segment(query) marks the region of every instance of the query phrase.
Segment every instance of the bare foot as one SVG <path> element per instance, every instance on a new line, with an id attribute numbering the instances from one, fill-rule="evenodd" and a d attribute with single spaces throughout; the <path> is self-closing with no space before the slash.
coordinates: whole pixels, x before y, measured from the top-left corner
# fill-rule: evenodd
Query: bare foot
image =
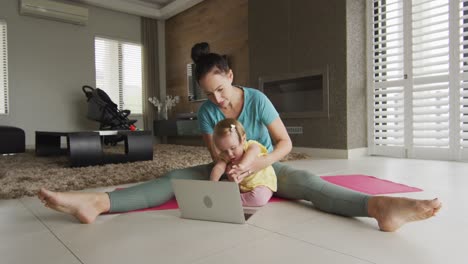
<path id="1" fill-rule="evenodd" d="M 442 206 L 441 202 L 437 198 L 433 200 L 420 200 L 396 197 L 374 196 L 369 200 L 368 207 L 369 215 L 377 220 L 380 230 L 390 232 L 395 231 L 406 223 L 414 221 L 424 220 L 433 216 L 439 211 Z"/>
<path id="2" fill-rule="evenodd" d="M 88 224 L 94 222 L 94 221 L 98 215 L 109 210 L 110 204 L 108 196 L 106 193 L 95 193 L 63 192 L 65 193 L 58 192 L 54 192 L 41 188 L 38 194 L 38 198 L 45 204 L 45 206 L 57 211 L 72 215 L 78 219 L 82 223 Z"/>

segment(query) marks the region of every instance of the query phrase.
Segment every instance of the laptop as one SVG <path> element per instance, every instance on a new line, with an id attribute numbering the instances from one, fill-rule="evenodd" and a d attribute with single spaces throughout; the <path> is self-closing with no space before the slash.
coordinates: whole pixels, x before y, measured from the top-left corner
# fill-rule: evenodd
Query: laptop
<path id="1" fill-rule="evenodd" d="M 239 187 L 235 182 L 219 181 L 218 182 L 206 180 L 191 180 L 173 179 L 172 184 L 176 199 L 180 209 L 182 218 L 190 219 L 211 221 L 231 223 L 244 224 L 246 221 L 255 211 L 244 211 L 240 197 Z"/>

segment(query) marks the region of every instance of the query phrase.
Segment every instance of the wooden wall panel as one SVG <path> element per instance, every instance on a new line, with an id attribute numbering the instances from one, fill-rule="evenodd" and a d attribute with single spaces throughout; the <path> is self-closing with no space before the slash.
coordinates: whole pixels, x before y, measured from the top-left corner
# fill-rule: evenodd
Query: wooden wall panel
<path id="1" fill-rule="evenodd" d="M 357 52 L 353 50 L 347 50 L 347 38 L 346 1 L 340 0 L 317 1 L 305 0 L 251 0 L 249 4 L 249 37 L 250 79 L 253 86 L 257 86 L 259 77 L 268 77 L 287 74 L 294 74 L 322 69 L 328 65 L 329 73 L 329 117 L 297 118 L 282 118 L 286 126 L 303 126 L 303 134 L 296 134 L 290 135 L 294 146 L 303 147 L 333 149 L 347 149 L 347 65 L 346 56 L 347 52 Z"/>
<path id="2" fill-rule="evenodd" d="M 190 52 L 192 47 L 195 43 L 202 42 L 209 42 L 212 52 L 228 55 L 235 77 L 234 83 L 240 85 L 249 85 L 249 60 L 248 37 L 248 0 L 205 0 L 199 4 L 173 17 L 166 21 L 166 57 L 167 95 L 177 95 L 181 97 L 181 101 L 174 110 L 173 113 L 182 112 L 197 112 L 200 102 L 188 102 L 188 97 L 186 73 L 186 64 L 191 63 Z"/>

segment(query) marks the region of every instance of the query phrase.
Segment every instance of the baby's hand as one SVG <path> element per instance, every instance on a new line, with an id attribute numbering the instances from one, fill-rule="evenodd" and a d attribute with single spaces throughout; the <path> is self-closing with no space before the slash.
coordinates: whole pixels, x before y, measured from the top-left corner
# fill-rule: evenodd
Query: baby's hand
<path id="1" fill-rule="evenodd" d="M 228 175 L 228 180 L 236 183 L 240 183 L 240 182 L 237 178 L 236 176 Z"/>
<path id="2" fill-rule="evenodd" d="M 226 168 L 225 173 L 228 174 L 230 170 L 232 170 L 233 163 L 232 165 L 232 163 L 228 163 L 226 166 Z"/>
<path id="3" fill-rule="evenodd" d="M 246 170 L 245 166 L 241 164 L 237 164 L 239 165 L 233 165 L 231 169 L 232 170 L 229 170 L 227 174 L 229 178 L 232 178 L 236 183 L 240 183 L 245 177 L 251 174 L 250 171 Z"/>

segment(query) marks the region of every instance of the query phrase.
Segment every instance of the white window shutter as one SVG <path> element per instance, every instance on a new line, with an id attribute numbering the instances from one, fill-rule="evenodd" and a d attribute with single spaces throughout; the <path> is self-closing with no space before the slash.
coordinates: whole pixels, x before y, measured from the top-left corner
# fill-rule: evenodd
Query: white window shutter
<path id="1" fill-rule="evenodd" d="M 7 41 L 7 27 L 6 22 L 0 20 L 0 114 L 8 114 L 9 110 L 8 99 L 8 70 Z"/>
<path id="2" fill-rule="evenodd" d="M 369 92 L 369 133 L 372 137 L 369 141 L 370 154 L 400 156 L 429 159 L 468 159 L 468 0 L 373 0 L 368 16 L 372 21 L 372 27 L 368 30 L 369 70 L 372 74 L 368 80 Z M 386 43 L 401 39 L 403 54 L 402 63 L 395 68 L 390 68 L 388 57 L 392 54 L 399 56 L 399 45 L 391 45 Z M 390 39 L 391 32 L 383 30 L 390 26 L 398 27 L 403 22 L 402 32 L 395 31 Z M 407 78 L 398 79 L 400 69 Z M 391 48 L 395 49 L 393 53 L 387 50 Z M 403 150 L 403 155 L 400 149 L 395 148 L 401 146 Z M 389 74 L 392 69 L 397 74 Z M 388 150 L 393 146 L 393 152 Z"/>
<path id="3" fill-rule="evenodd" d="M 412 0 L 411 14 L 412 58 L 412 143 L 410 157 L 421 158 L 443 158 L 449 156 L 449 110 L 449 0 Z"/>
<path id="4" fill-rule="evenodd" d="M 373 102 L 371 106 L 371 117 L 370 144 L 372 148 L 371 154 L 397 156 L 404 156 L 404 88 L 405 84 L 404 75 L 404 55 L 403 0 L 375 0 L 370 8 L 371 16 L 371 42 L 370 46 L 371 58 L 371 96 Z"/>

